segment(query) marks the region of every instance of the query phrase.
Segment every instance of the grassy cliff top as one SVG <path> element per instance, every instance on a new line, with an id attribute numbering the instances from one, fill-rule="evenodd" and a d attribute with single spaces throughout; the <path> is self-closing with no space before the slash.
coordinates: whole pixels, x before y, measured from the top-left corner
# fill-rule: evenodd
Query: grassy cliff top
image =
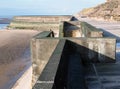
<path id="1" fill-rule="evenodd" d="M 82 14 L 82 16 L 95 17 L 100 17 L 106 19 L 106 18 L 109 19 L 113 18 L 111 19 L 120 21 L 120 0 L 107 0 L 106 2 L 99 5 L 95 7 L 84 9 L 80 12 L 77 14 L 81 16 Z"/>

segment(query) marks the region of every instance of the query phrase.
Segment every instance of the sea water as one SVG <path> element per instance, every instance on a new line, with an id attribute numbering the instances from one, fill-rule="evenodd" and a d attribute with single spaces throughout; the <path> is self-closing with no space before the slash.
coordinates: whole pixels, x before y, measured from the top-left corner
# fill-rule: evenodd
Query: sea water
<path id="1" fill-rule="evenodd" d="M 116 52 L 120 54 L 120 43 L 116 43 Z"/>
<path id="2" fill-rule="evenodd" d="M 2 30 L 8 26 L 10 24 L 0 24 L 0 30 Z M 5 15 L 1 16 L 0 14 L 0 18 L 5 18 L 12 19 L 13 17 L 14 16 L 9 16 Z"/>
<path id="3" fill-rule="evenodd" d="M 116 47 L 119 48 L 120 48 L 120 43 L 116 43 Z"/>
<path id="4" fill-rule="evenodd" d="M 0 30 L 1 30 L 7 27 L 9 24 L 0 24 Z"/>

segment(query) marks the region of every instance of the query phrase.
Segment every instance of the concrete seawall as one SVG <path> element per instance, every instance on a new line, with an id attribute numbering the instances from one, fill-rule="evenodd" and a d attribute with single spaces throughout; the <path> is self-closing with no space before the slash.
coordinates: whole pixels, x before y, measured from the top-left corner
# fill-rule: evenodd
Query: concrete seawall
<path id="1" fill-rule="evenodd" d="M 49 36 L 49 34 L 45 33 L 45 36 L 44 34 L 43 36 L 44 32 L 43 34 L 41 32 L 39 36 L 39 34 L 34 37 L 31 41 L 31 51 L 33 55 L 30 56 L 32 56 L 33 68 L 33 86 L 35 82 L 36 81 L 43 70 L 45 66 L 48 62 L 50 57 L 55 49 L 59 41 L 58 39 L 44 39 L 44 38 Z M 52 32 L 51 33 L 52 35 Z M 43 39 L 40 39 L 41 38 Z"/>
<path id="2" fill-rule="evenodd" d="M 85 22 L 75 21 L 64 21 L 60 23 L 59 30 L 59 36 L 58 38 L 48 37 L 50 36 L 45 36 L 41 34 L 39 34 L 39 38 L 35 37 L 34 36 L 34 41 L 32 41 L 32 45 L 31 46 L 33 50 L 32 50 L 33 70 L 34 74 L 33 75 L 34 84 L 36 81 L 35 87 L 34 85 L 33 89 L 45 88 L 43 89 L 60 89 L 65 87 L 69 87 L 70 89 L 71 84 L 74 84 L 71 82 L 69 85 L 68 81 L 69 79 L 71 81 L 72 77 L 67 77 L 72 75 L 71 74 L 71 73 L 74 69 L 75 68 L 71 69 L 73 67 L 72 66 L 76 65 L 77 61 L 80 61 L 82 63 L 77 65 L 88 65 L 92 63 L 115 63 L 116 61 L 116 52 L 115 54 L 116 46 L 116 39 L 114 38 L 107 38 L 103 37 L 103 32 L 100 30 L 96 28 Z M 49 55 L 44 55 L 43 51 L 44 52 L 51 52 L 51 54 Z M 77 80 L 78 82 L 83 81 L 82 83 L 86 81 L 84 78 L 87 76 L 83 76 L 85 77 L 81 80 Z M 63 47 L 59 49 L 60 50 L 62 50 L 59 53 L 57 48 L 61 44 L 63 44 L 59 47 Z M 86 89 L 85 87 L 88 85 L 83 86 L 79 86 L 78 84 L 78 88 L 83 87 L 82 89 Z M 55 67 L 49 67 L 52 66 L 51 61 L 57 61 L 53 63 L 53 66 Z M 53 49 L 54 47 L 54 50 L 47 51 L 50 49 L 49 48 L 49 47 Z M 76 73 L 80 74 L 83 72 L 80 72 L 76 71 Z M 46 63 L 42 64 L 42 63 L 42 59 Z M 53 71 L 51 76 L 48 74 L 52 72 L 50 71 Z M 79 66 L 81 70 L 78 71 L 80 71 L 82 70 L 82 66 Z M 44 82 L 50 82 L 50 85 L 46 83 Z M 62 71 L 63 68 L 66 71 Z M 77 34 L 79 31 L 80 35 Z M 71 63 L 76 63 L 72 65 Z M 39 67 L 42 65 L 43 67 Z M 45 59 L 43 58 L 48 57 Z M 38 80 L 36 83 L 37 78 Z M 76 87 L 73 85 L 74 88 Z M 78 31 L 78 32 L 76 31 L 77 29 Z M 58 56 L 54 56 L 56 55 L 58 55 Z M 72 61 L 75 60 L 77 60 L 76 61 Z M 61 74 L 62 72 L 63 74 L 63 75 Z M 80 76 L 78 77 L 82 76 L 81 74 Z M 65 54 L 64 52 L 65 49 Z M 58 79 L 60 78 L 61 80 Z M 78 83 L 73 83 L 76 84 Z M 44 46 L 44 50 L 43 48 Z M 46 49 L 47 46 L 47 50 Z M 62 64 L 61 62 L 62 60 Z M 35 63 L 35 67 L 34 65 Z M 41 83 L 41 87 L 40 85 Z"/>
<path id="3" fill-rule="evenodd" d="M 70 16 L 21 16 L 17 16 L 19 17 L 15 17 L 9 27 L 11 28 L 18 29 L 28 29 L 45 31 L 39 34 L 38 34 L 31 39 L 31 51 L 32 65 L 33 71 L 31 74 L 31 68 L 27 70 L 29 71 L 23 75 L 18 82 L 20 84 L 13 86 L 17 88 L 13 88 L 15 89 L 19 89 L 24 84 L 22 83 L 27 77 L 28 75 L 29 79 L 29 83 L 26 84 L 26 89 L 28 89 L 31 83 L 32 82 L 33 89 L 40 89 L 38 88 L 47 89 L 64 89 L 62 88 L 75 89 L 87 89 L 88 86 L 89 88 L 89 84 L 86 84 L 86 81 L 91 84 L 91 80 L 89 80 L 89 78 L 94 79 L 91 77 L 93 73 L 93 77 L 98 77 L 97 72 L 96 73 L 97 69 L 99 72 L 98 66 L 95 64 L 102 64 L 113 63 L 113 65 L 116 61 L 116 52 L 115 54 L 116 48 L 116 39 L 114 38 L 109 38 L 103 37 L 103 31 L 100 30 L 96 28 L 85 22 L 77 21 L 69 21 L 73 18 Z M 55 32 L 59 33 L 59 37 L 54 37 L 55 33 Z M 89 71 L 89 65 L 92 70 Z M 99 78 L 97 78 L 97 82 L 99 82 Z M 98 84 L 98 86 L 102 86 L 102 84 Z M 92 74 L 88 74 L 92 72 Z M 29 75 L 28 73 L 30 73 L 30 77 Z M 32 81 L 31 80 L 32 77 Z"/>
<path id="4" fill-rule="evenodd" d="M 10 24 L 9 27 L 9 29 L 30 29 L 44 31 L 50 31 L 50 29 L 54 30 L 52 31 L 57 30 L 58 32 L 59 28 L 59 22 L 62 21 L 70 21 L 72 18 L 72 16 L 68 15 L 63 16 L 65 15 L 61 16 L 18 16 L 14 17 L 14 18 Z"/>
<path id="5" fill-rule="evenodd" d="M 36 85 L 32 88 L 35 89 L 43 88 L 46 89 L 54 89 L 54 85 L 57 87 L 61 87 L 61 88 L 65 86 L 64 85 L 58 85 L 61 83 L 65 83 L 63 82 L 68 80 L 65 80 L 67 76 L 69 76 L 69 74 L 67 75 L 65 71 L 63 72 L 62 70 L 63 68 L 67 68 L 66 71 L 72 71 L 72 70 L 64 66 L 63 67 L 64 62 L 66 66 L 69 65 L 69 61 L 67 61 L 67 59 L 72 60 L 76 57 L 76 61 L 73 61 L 74 62 L 81 60 L 82 62 L 82 64 L 98 63 L 113 63 L 117 60 L 115 60 L 116 54 L 115 55 L 116 45 L 116 39 L 112 38 L 102 38 L 98 37 L 92 38 L 74 38 L 70 37 L 56 38 L 50 37 L 46 35 L 39 34 L 36 36 L 34 36 L 34 38 L 31 42 L 32 53 L 33 69 L 33 79 L 34 83 L 36 82 Z M 57 46 L 58 46 L 62 43 L 62 39 L 64 44 L 61 45 L 60 52 L 58 51 Z M 53 75 L 49 76 L 49 72 L 51 73 L 50 69 L 51 70 L 54 70 Z M 57 65 L 62 66 L 62 68 L 60 67 L 52 67 L 52 65 L 55 64 L 53 65 L 59 66 Z M 44 83 L 44 81 L 47 82 L 53 82 L 48 86 L 48 84 L 46 83 Z M 55 60 L 52 62 L 54 64 L 52 64 L 50 64 L 52 59 Z M 60 55 L 59 56 L 55 56 L 57 54 L 53 53 L 55 52 Z M 64 54 L 64 50 L 69 50 L 66 52 Z M 59 82 L 60 75 L 62 80 L 60 80 Z M 62 72 L 65 75 L 61 75 L 61 73 Z M 81 55 L 80 56 L 79 58 L 77 54 Z M 63 59 L 65 60 L 61 63 L 60 61 L 64 60 Z M 42 79 L 45 78 L 45 80 L 39 80 Z M 59 68 L 61 72 L 60 72 L 56 72 L 59 71 Z M 52 80 L 49 80 L 49 78 L 51 79 L 52 77 Z M 60 59 L 57 62 L 56 60 Z M 69 56 L 73 54 L 73 56 Z M 70 66 L 72 66 L 71 64 L 70 62 Z M 66 85 L 66 86 L 70 86 L 68 85 L 70 84 Z M 36 81 L 38 79 L 39 79 L 37 82 Z M 55 57 L 54 56 L 56 57 L 54 58 L 51 57 Z M 82 82 L 84 80 L 83 78 Z M 38 85 L 41 84 L 41 86 Z M 73 53 L 71 54 L 68 53 Z M 39 39 L 38 37 L 39 35 Z M 63 50 L 61 50 L 62 48 Z M 46 69 L 47 67 L 47 71 Z M 59 77 L 57 77 L 58 75 Z M 45 87 L 47 86 L 49 87 Z M 79 85 L 78 87 L 80 87 Z M 73 59 L 70 59 L 71 58 Z M 66 60 L 66 63 L 65 61 Z"/>
<path id="6" fill-rule="evenodd" d="M 88 60 L 88 59 L 94 62 L 100 62 L 104 63 L 109 62 L 107 63 L 111 62 L 115 62 L 116 60 L 116 52 L 115 54 L 116 46 L 116 39 L 112 38 L 86 38 L 72 39 L 73 38 L 69 39 L 71 41 L 79 45 L 74 45 L 79 53 L 82 54 L 80 55 L 84 57 L 83 58 Z"/>
<path id="7" fill-rule="evenodd" d="M 100 30 L 85 22 L 77 21 L 63 21 L 65 22 L 61 22 L 60 25 L 60 30 L 59 34 L 60 32 L 59 37 L 103 37 L 103 32 Z"/>
<path id="8" fill-rule="evenodd" d="M 56 46 L 56 48 L 48 58 L 46 65 L 44 66 L 44 70 L 42 70 L 36 71 L 34 67 L 33 68 L 34 72 L 38 75 L 40 75 L 40 78 L 39 76 L 38 80 L 33 88 L 33 89 L 37 89 L 41 88 L 46 89 L 54 89 L 55 86 L 55 89 L 61 89 L 68 86 L 69 87 L 71 86 L 76 87 L 80 87 L 78 88 L 81 89 L 88 89 L 86 88 L 85 88 L 87 85 L 84 86 L 84 83 L 87 80 L 83 79 L 86 77 L 81 74 L 83 69 L 81 68 L 78 70 L 76 69 L 74 65 L 83 65 L 94 63 L 111 63 L 115 62 L 115 46 L 116 42 L 115 39 L 105 38 L 97 38 L 97 41 L 96 38 L 78 38 L 80 39 L 74 38 L 65 38 L 58 41 L 57 46 L 61 46 L 60 47 L 58 50 Z M 51 41 L 50 40 L 55 40 L 57 39 L 48 38 L 49 40 L 44 39 L 37 39 L 40 43 L 35 44 L 38 45 L 44 42 L 45 41 L 43 40 L 48 41 L 48 44 L 52 44 L 50 42 L 54 43 Z M 33 60 L 37 62 L 37 60 L 41 61 L 41 56 L 37 56 L 36 54 L 37 59 L 34 56 L 34 60 L 32 57 Z M 71 76 L 73 75 L 78 77 L 78 74 L 80 73 L 79 77 L 80 77 L 83 76 L 82 78 L 79 78 L 80 80 L 76 80 L 77 79 Z M 74 82 L 72 83 L 71 79 L 75 81 L 75 80 L 83 83 L 82 85 L 79 84 Z M 76 73 L 78 73 L 75 75 L 75 73 L 71 74 L 72 71 L 76 72 L 74 70 L 77 70 Z M 81 61 L 83 63 L 79 64 L 76 64 L 77 63 L 78 63 L 77 61 Z M 37 50 L 37 54 L 40 53 L 41 50 Z M 38 66 L 43 65 L 40 63 L 36 65 Z M 74 66 L 74 68 L 72 69 L 69 67 L 73 67 Z M 66 80 L 68 76 L 69 76 L 68 80 Z M 75 63 L 75 64 L 70 64 L 72 63 L 70 62 Z M 43 55 L 44 55 L 44 53 L 40 54 Z M 38 46 L 41 47 L 42 49 L 42 46 Z M 47 55 L 43 56 L 46 57 Z M 65 44 L 62 44 L 63 42 Z M 36 56 L 33 54 L 32 54 L 32 55 Z M 79 54 L 79 56 L 76 55 Z M 76 62 L 75 59 L 75 57 L 76 58 Z M 49 84 L 47 83 L 48 81 L 49 83 Z M 79 88 L 81 87 L 83 87 L 83 88 Z M 35 48 L 38 49 L 40 48 Z M 33 64 L 34 66 L 34 61 Z M 69 84 L 68 82 L 69 79 Z M 62 43 L 60 43 L 61 41 Z M 45 45 L 44 43 L 43 45 Z M 109 51 L 108 49 L 109 47 Z M 44 61 L 46 61 L 45 59 Z M 63 70 L 64 68 L 64 72 Z M 41 71 L 41 73 L 39 72 Z M 79 71 L 81 72 L 77 72 Z M 34 76 L 36 76 L 35 74 Z M 102 46 L 103 45 L 105 46 Z M 55 56 L 56 55 L 58 56 Z M 76 85 L 73 85 L 74 84 Z"/>

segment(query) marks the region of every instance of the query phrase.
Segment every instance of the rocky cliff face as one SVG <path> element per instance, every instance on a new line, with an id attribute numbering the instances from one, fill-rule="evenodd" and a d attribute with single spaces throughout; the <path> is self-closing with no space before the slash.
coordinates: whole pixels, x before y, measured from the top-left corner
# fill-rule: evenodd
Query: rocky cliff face
<path id="1" fill-rule="evenodd" d="M 81 16 L 85 16 L 95 18 L 101 18 L 107 20 L 113 20 L 120 21 L 120 0 L 107 0 L 106 2 L 95 7 L 90 8 L 82 10 L 82 11 L 78 13 L 80 17 Z"/>

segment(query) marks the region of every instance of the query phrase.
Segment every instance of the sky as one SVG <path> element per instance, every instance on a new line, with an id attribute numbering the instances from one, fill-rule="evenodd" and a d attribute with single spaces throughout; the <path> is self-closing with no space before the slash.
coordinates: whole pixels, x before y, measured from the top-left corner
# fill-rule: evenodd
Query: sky
<path id="1" fill-rule="evenodd" d="M 106 1 L 104 0 L 0 0 L 0 16 L 5 15 L 72 15 L 80 11 L 84 8 L 92 7 L 102 3 Z"/>

